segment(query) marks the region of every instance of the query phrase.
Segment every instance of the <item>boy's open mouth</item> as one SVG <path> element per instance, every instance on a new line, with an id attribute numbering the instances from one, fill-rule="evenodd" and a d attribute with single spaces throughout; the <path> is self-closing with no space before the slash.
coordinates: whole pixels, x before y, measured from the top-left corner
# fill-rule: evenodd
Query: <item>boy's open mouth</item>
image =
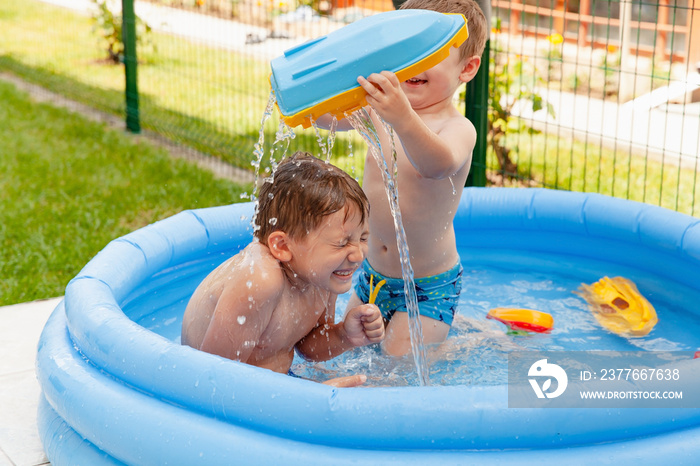
<path id="1" fill-rule="evenodd" d="M 419 85 L 423 84 L 427 82 L 427 80 L 419 79 L 414 77 L 407 80 L 406 83 L 412 85 Z"/>
<path id="2" fill-rule="evenodd" d="M 349 269 L 345 270 L 337 270 L 333 272 L 336 276 L 337 275 L 342 278 L 346 278 L 352 275 L 354 271 L 352 269 Z"/>

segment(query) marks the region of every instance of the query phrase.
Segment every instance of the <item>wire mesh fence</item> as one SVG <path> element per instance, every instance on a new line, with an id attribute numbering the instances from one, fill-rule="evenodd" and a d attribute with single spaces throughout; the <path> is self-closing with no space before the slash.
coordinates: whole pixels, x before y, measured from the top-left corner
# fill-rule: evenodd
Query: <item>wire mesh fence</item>
<path id="1" fill-rule="evenodd" d="M 695 215 L 700 212 L 700 187 L 697 180 L 700 130 L 700 77 L 700 3 L 688 0 L 650 2 L 636 1 L 625 2 L 590 0 L 574 1 L 499 0 L 493 3 L 493 27 L 491 41 L 490 151 L 486 167 L 493 182 L 503 184 L 518 183 L 570 190 L 597 192 L 659 205 Z"/>
<path id="2" fill-rule="evenodd" d="M 488 184 L 538 186 L 560 189 L 597 192 L 659 205 L 700 216 L 700 185 L 697 178 L 700 160 L 700 79 L 697 68 L 700 57 L 700 3 L 694 0 L 629 1 L 500 0 L 491 2 L 493 26 L 490 43 L 487 134 L 479 135 L 488 142 L 484 161 L 471 168 L 476 173 L 484 173 Z M 390 0 L 152 0 L 135 2 L 138 59 L 139 124 L 197 152 L 215 156 L 235 166 L 250 170 L 254 146 L 260 137 L 262 115 L 269 98 L 269 61 L 294 45 L 335 30 L 359 18 L 395 8 Z M 122 116 L 126 115 L 123 51 L 111 49 L 121 36 L 121 2 L 108 0 L 27 0 L 0 4 L 0 70 L 103 111 Z M 338 135 L 331 159 L 350 172 L 361 173 L 364 150 L 362 141 L 351 133 Z M 311 130 L 297 131 L 289 149 L 305 150 L 321 155 L 325 134 Z M 272 117 L 263 128 L 268 152 L 279 127 Z"/>

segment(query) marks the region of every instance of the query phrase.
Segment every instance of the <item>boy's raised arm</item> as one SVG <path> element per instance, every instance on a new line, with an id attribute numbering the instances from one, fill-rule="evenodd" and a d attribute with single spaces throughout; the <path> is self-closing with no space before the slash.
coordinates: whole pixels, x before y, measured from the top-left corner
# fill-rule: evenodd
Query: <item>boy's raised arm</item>
<path id="1" fill-rule="evenodd" d="M 368 78 L 359 77 L 358 81 L 367 93 L 367 101 L 380 117 L 390 124 L 399 137 L 408 158 L 418 173 L 427 178 L 440 179 L 454 174 L 471 161 L 471 155 L 476 139 L 476 132 L 472 124 L 455 110 L 453 117 L 447 119 L 443 117 L 435 118 L 431 113 L 431 109 L 424 109 L 420 116 L 412 107 L 395 74 L 387 71 L 371 74 Z"/>

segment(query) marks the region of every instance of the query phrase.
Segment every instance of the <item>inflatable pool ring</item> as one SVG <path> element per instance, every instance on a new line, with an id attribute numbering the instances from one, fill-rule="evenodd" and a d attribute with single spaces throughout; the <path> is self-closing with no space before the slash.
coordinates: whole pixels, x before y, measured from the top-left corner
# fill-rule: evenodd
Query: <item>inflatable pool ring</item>
<path id="1" fill-rule="evenodd" d="M 501 322 L 507 326 L 509 330 L 508 334 L 526 334 L 530 332 L 539 333 L 549 333 L 552 329 L 554 322 L 553 317 L 549 314 L 544 312 L 528 309 L 502 308 L 496 308 L 490 310 L 487 315 L 487 318 L 496 320 Z"/>
<path id="2" fill-rule="evenodd" d="M 521 409 L 508 407 L 508 385 L 479 385 L 336 388 L 254 367 L 195 350 L 179 343 L 182 314 L 194 289 L 208 273 L 251 241 L 252 203 L 183 212 L 112 241 L 67 285 L 65 297 L 49 318 L 38 344 L 36 371 L 42 393 L 38 421 L 39 433 L 49 461 L 55 466 L 69 465 L 164 464 L 348 465 L 355 464 L 412 465 L 587 463 L 592 458 L 620 464 L 645 463 L 696 464 L 700 449 L 700 409 L 625 409 L 609 408 Z M 574 276 L 581 282 L 593 282 L 601 276 L 600 270 L 632 278 L 652 301 L 670 303 L 692 316 L 700 312 L 700 220 L 647 205 L 597 195 L 538 189 L 467 188 L 462 197 L 453 222 L 462 263 Z M 700 374 L 690 356 L 688 383 L 700 385 Z"/>
<path id="3" fill-rule="evenodd" d="M 649 301 L 641 295 L 636 285 L 631 281 L 622 277 L 610 278 L 606 276 L 591 285 L 582 284 L 579 290 L 575 293 L 583 297 L 589 305 L 591 311 L 598 322 L 609 331 L 625 337 L 639 337 L 647 335 L 654 327 L 658 321 L 656 311 Z"/>

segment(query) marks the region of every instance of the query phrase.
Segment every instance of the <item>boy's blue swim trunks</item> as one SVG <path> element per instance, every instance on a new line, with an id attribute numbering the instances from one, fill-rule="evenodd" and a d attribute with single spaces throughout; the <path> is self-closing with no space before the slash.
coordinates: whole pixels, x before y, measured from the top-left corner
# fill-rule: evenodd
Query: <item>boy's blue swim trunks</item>
<path id="1" fill-rule="evenodd" d="M 438 320 L 451 325 L 455 314 L 461 289 L 461 278 L 464 271 L 460 262 L 453 268 L 445 272 L 434 276 L 415 279 L 416 292 L 420 315 Z M 372 268 L 368 261 L 364 260 L 362 268 L 358 274 L 354 290 L 362 302 L 367 303 L 369 299 L 369 286 L 370 276 L 374 276 L 373 282 L 375 285 L 383 279 L 387 281 L 381 288 L 375 302 L 386 320 L 390 320 L 395 312 L 407 312 L 404 289 L 403 279 L 385 277 Z"/>

